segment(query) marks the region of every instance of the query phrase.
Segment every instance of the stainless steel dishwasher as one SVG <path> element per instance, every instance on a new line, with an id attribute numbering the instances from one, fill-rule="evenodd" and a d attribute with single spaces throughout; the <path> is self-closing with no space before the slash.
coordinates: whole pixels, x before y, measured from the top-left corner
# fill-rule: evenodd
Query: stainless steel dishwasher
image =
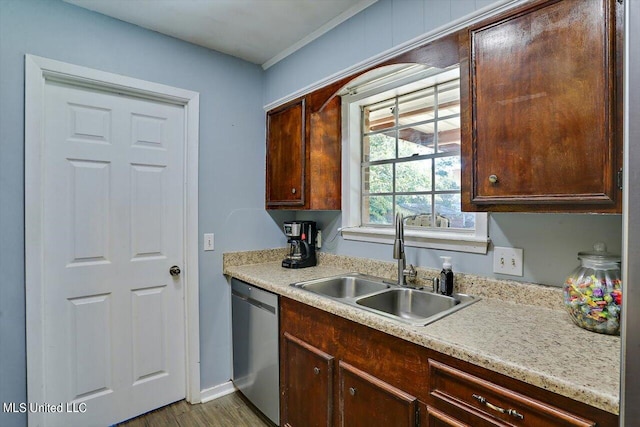
<path id="1" fill-rule="evenodd" d="M 236 279 L 232 279 L 232 324 L 233 346 L 233 383 L 261 412 L 277 425 L 280 425 L 279 412 L 279 387 L 278 304 L 278 296 L 260 289 Z"/>

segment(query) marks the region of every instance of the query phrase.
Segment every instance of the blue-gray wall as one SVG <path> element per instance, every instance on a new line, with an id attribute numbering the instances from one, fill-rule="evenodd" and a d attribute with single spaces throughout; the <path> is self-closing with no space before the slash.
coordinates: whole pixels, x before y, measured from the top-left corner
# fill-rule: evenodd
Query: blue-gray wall
<path id="1" fill-rule="evenodd" d="M 231 361 L 229 313 L 230 301 L 228 286 L 222 274 L 222 252 L 284 246 L 284 239 L 279 227 L 264 210 L 264 112 L 262 108 L 262 69 L 258 66 L 79 8 L 56 0 L 0 0 L 0 402 L 26 402 L 24 254 L 24 54 L 31 54 L 200 92 L 199 230 L 200 234 L 214 231 L 216 239 L 216 251 L 199 253 L 200 271 L 201 384 L 204 389 L 228 381 L 231 374 Z M 0 426 L 21 426 L 26 424 L 26 415 L 7 415 L 0 411 Z"/>
<path id="2" fill-rule="evenodd" d="M 493 0 L 381 0 L 304 48 L 264 72 L 257 66 L 54 0 L 0 0 L 0 402 L 23 402 L 26 398 L 24 287 L 24 148 L 24 54 L 28 53 L 200 92 L 200 190 L 199 233 L 214 232 L 216 236 L 216 252 L 200 252 L 200 272 L 201 386 L 206 388 L 228 381 L 230 374 L 229 291 L 221 272 L 222 252 L 284 246 L 285 241 L 280 231 L 281 220 L 293 218 L 294 213 L 268 213 L 264 211 L 264 105 L 272 102 L 390 48 L 490 4 Z M 605 240 L 613 250 L 619 250 L 621 231 L 620 216 L 498 214 L 490 219 L 490 235 L 496 244 L 525 248 L 525 279 L 554 284 L 576 265 L 575 254 L 589 246 L 593 240 Z M 327 246 L 335 253 L 391 260 L 390 246 L 343 241 L 340 237 Z M 453 254 L 459 270 L 490 275 L 490 256 Z M 304 213 L 297 216 L 316 218 L 325 228 L 325 237 L 331 237 L 340 223 L 339 213 Z M 408 260 L 421 266 L 436 266 L 438 252 L 408 248 Z M 0 414 L 0 426 L 20 426 L 26 424 L 26 416 Z"/>
<path id="3" fill-rule="evenodd" d="M 264 104 L 268 105 L 414 38 L 437 29 L 483 8 L 489 9 L 505 2 L 490 0 L 381 0 L 265 71 Z M 479 255 L 451 252 L 454 271 L 561 286 L 566 276 L 578 265 L 576 256 L 579 251 L 588 250 L 596 240 L 605 242 L 611 252 L 621 252 L 622 224 L 621 215 L 533 214 L 492 214 L 489 220 L 489 234 L 494 245 L 524 248 L 524 277 L 517 277 L 492 274 L 493 247 L 486 255 Z M 348 241 L 338 237 L 322 249 L 334 253 L 392 261 L 392 251 L 389 245 Z M 332 239 L 341 223 L 340 212 L 318 213 L 298 213 L 298 219 L 316 219 L 324 229 L 325 242 Z M 440 267 L 442 251 L 407 248 L 407 261 L 423 267 Z"/>

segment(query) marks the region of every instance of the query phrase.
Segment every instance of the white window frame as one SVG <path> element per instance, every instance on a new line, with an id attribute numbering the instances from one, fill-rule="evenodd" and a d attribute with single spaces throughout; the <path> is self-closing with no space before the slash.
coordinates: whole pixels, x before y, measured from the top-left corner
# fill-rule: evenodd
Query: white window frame
<path id="1" fill-rule="evenodd" d="M 378 71 L 377 75 L 366 74 L 366 83 L 359 78 L 341 92 L 342 100 L 342 220 L 341 232 L 344 239 L 386 244 L 393 244 L 396 230 L 391 226 L 362 226 L 361 217 L 361 157 L 361 107 L 415 90 L 415 83 L 424 79 L 432 79 L 434 84 L 450 80 L 456 75 L 457 67 L 446 71 L 426 67 L 401 65 L 397 66 L 384 67 Z M 484 213 L 476 213 L 475 230 L 450 229 L 444 230 L 421 230 L 405 227 L 405 245 L 415 247 L 483 254 L 487 253 L 489 241 L 488 234 L 488 215 Z"/>

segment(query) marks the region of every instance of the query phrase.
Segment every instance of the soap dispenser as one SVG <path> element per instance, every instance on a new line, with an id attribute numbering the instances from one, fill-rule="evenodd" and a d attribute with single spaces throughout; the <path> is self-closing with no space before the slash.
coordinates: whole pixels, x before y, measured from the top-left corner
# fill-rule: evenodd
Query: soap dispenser
<path id="1" fill-rule="evenodd" d="M 454 277 L 452 269 L 451 261 L 451 257 L 442 256 L 443 262 L 443 267 L 441 273 L 440 271 L 439 290 L 440 294 L 450 296 L 453 294 L 454 284 Z"/>

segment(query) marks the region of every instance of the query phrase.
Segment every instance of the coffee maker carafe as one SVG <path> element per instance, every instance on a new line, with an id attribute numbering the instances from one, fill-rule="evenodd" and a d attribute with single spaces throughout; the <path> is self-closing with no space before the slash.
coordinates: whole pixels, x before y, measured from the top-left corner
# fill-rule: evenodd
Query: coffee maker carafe
<path id="1" fill-rule="evenodd" d="M 285 235 L 288 237 L 288 254 L 282 262 L 282 266 L 286 268 L 302 268 L 316 266 L 317 262 L 316 253 L 316 248 L 317 232 L 316 223 L 312 221 L 289 221 L 284 223 L 283 227 Z"/>

